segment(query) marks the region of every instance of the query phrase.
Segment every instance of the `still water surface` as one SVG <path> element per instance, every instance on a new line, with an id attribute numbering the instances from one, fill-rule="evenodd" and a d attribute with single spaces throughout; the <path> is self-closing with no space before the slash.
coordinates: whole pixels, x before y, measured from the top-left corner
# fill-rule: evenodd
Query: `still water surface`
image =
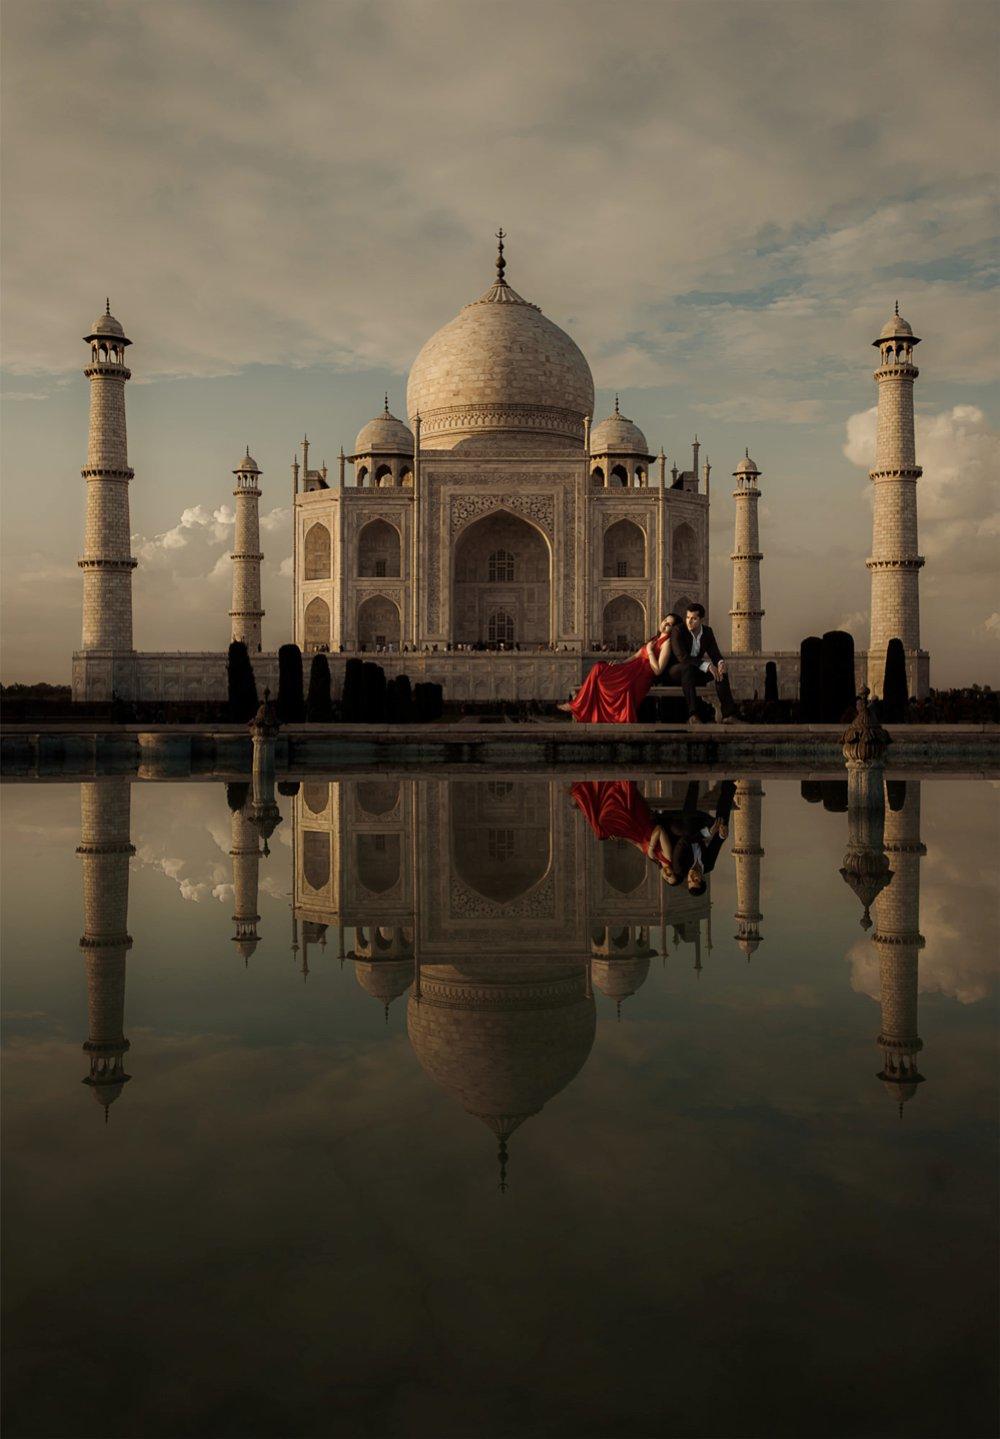
<path id="1" fill-rule="evenodd" d="M 268 812 L 220 783 L 10 784 L 3 789 L 7 1436 L 556 1435 L 984 1435 L 994 1432 L 996 1396 L 997 786 L 947 779 L 891 785 L 882 835 L 843 811 L 843 790 L 753 775 L 729 785 L 642 780 L 631 790 L 526 779 L 311 781 Z M 704 894 L 664 883 L 660 866 L 613 832 L 622 811 L 659 820 L 679 875 L 698 857 L 709 873 Z"/>

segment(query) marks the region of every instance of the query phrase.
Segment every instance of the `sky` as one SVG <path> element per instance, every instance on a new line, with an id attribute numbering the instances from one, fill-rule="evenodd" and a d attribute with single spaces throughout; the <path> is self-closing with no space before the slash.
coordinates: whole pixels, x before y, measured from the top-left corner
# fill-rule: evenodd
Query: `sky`
<path id="1" fill-rule="evenodd" d="M 711 617 L 727 636 L 733 511 L 729 476 L 747 446 L 760 468 L 765 648 L 795 648 L 804 635 L 840 626 L 867 643 L 875 352 L 869 347 L 896 302 L 922 339 L 916 388 L 923 637 L 934 685 L 1000 681 L 996 243 L 997 8 L 973 3 L 768 0 L 534 3 L 187 0 L 8 0 L 3 8 L 2 453 L 3 680 L 66 682 L 80 627 L 87 395 L 82 337 L 108 297 L 131 339 L 128 408 L 136 644 L 139 649 L 220 649 L 228 642 L 233 469 L 247 444 L 263 469 L 264 645 L 275 648 L 290 636 L 291 456 L 303 432 L 330 465 L 383 400 L 403 415 L 406 371 L 424 340 L 492 282 L 495 229 L 507 230 L 508 281 L 578 341 L 595 371 L 598 418 L 620 405 L 684 469 L 696 431 L 713 469 Z"/>

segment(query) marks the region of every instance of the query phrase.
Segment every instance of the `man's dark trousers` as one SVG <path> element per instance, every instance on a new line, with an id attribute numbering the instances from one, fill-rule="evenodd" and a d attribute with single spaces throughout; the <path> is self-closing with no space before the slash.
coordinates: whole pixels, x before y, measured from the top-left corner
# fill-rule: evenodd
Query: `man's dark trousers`
<path id="1" fill-rule="evenodd" d="M 708 684 L 712 676 L 701 669 L 698 662 L 689 659 L 682 662 L 670 665 L 666 672 L 666 677 L 670 683 L 681 686 L 686 703 L 689 717 L 697 713 L 697 687 Z M 724 674 L 721 680 L 715 682 L 716 693 L 718 697 L 723 718 L 735 715 L 737 711 L 729 680 L 728 674 Z"/>

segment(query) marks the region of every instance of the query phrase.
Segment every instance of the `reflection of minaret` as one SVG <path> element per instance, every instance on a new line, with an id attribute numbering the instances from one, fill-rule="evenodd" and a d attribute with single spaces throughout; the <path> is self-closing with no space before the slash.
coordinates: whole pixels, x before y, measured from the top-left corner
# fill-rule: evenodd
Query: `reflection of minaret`
<path id="1" fill-rule="evenodd" d="M 231 813 L 231 849 L 234 896 L 234 910 L 232 918 L 236 928 L 232 939 L 247 963 L 259 943 L 257 928 L 260 918 L 258 907 L 259 869 L 261 854 L 258 828 L 250 816 L 248 803 Z"/>
<path id="2" fill-rule="evenodd" d="M 882 1052 L 883 1066 L 878 1076 L 901 1110 L 904 1102 L 913 1097 L 916 1085 L 924 1080 L 917 1070 L 916 1056 L 923 1046 L 917 1032 L 918 990 L 918 956 L 925 942 L 919 931 L 920 858 L 927 852 L 920 839 L 920 782 L 908 781 L 902 808 L 887 810 L 885 822 L 885 848 L 894 874 L 889 884 L 873 902 L 874 926 L 873 939 L 879 958 L 882 1023 L 877 1042 Z"/>
<path id="3" fill-rule="evenodd" d="M 764 854 L 761 844 L 762 804 L 763 791 L 760 780 L 745 778 L 737 782 L 733 820 L 733 853 L 736 869 L 737 912 L 735 916 L 738 928 L 735 938 L 748 960 L 762 942 L 759 927 L 762 918 L 760 902 L 761 860 Z"/>
<path id="4" fill-rule="evenodd" d="M 83 1049 L 90 1057 L 90 1073 L 84 1080 L 107 1115 L 110 1104 L 117 1098 L 130 1076 L 124 1072 L 123 1059 L 130 1046 L 123 1033 L 126 969 L 126 956 L 133 943 L 127 932 L 129 861 L 135 851 L 130 841 L 130 782 L 115 778 L 81 784 L 81 842 L 77 850 L 83 861 L 84 932 L 80 940 L 87 971 L 89 1035 Z"/>

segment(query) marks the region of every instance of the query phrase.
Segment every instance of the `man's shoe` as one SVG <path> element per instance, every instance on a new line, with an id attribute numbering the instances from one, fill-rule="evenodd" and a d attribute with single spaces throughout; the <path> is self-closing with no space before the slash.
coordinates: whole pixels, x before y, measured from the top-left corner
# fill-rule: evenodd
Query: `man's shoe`
<path id="1" fill-rule="evenodd" d="M 704 724 L 704 721 L 696 714 L 690 715 L 687 722 L 689 726 L 700 726 Z"/>

